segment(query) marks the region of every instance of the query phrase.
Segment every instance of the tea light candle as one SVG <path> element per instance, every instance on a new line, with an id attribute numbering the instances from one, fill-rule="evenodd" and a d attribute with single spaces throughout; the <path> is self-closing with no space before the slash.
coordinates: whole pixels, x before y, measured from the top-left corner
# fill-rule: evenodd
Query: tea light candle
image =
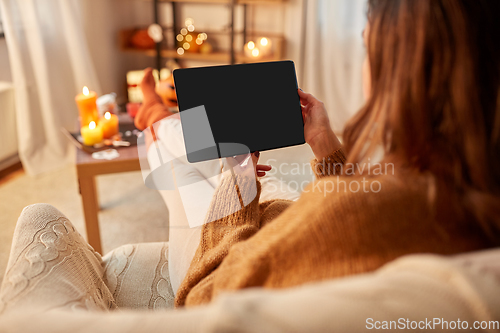
<path id="1" fill-rule="evenodd" d="M 244 51 L 246 56 L 252 58 L 258 58 L 260 55 L 260 51 L 256 44 L 252 41 L 249 41 L 245 46 Z"/>
<path id="2" fill-rule="evenodd" d="M 257 46 L 262 56 L 266 56 L 270 55 L 272 46 L 272 43 L 270 39 L 265 37 L 263 37 L 258 40 L 258 44 Z"/>
<path id="3" fill-rule="evenodd" d="M 98 122 L 98 112 L 96 102 L 97 98 L 97 94 L 93 91 L 89 91 L 88 87 L 84 86 L 81 94 L 78 94 L 75 98 L 75 100 L 79 110 L 80 120 L 80 124 L 83 128 L 90 124 L 91 121 Z"/>
<path id="4" fill-rule="evenodd" d="M 110 138 L 117 134 L 119 129 L 119 123 L 117 115 L 111 114 L 110 112 L 106 112 L 99 122 L 99 127 L 101 127 L 104 139 L 105 138 Z"/>
<path id="5" fill-rule="evenodd" d="M 103 133 L 101 127 L 97 126 L 95 121 L 91 121 L 88 126 L 83 126 L 81 129 L 81 135 L 83 139 L 83 143 L 88 146 L 92 146 L 101 142 L 102 142 L 103 138 Z"/>

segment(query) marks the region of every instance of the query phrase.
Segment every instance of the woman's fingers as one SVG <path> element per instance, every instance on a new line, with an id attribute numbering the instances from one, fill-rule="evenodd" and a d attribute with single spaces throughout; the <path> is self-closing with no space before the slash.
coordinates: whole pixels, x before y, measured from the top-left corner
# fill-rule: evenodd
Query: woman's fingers
<path id="1" fill-rule="evenodd" d="M 307 115 L 310 111 L 312 107 L 312 106 L 313 105 L 309 104 L 302 107 L 302 113 L 305 115 Z"/>
<path id="2" fill-rule="evenodd" d="M 253 170 L 248 168 L 248 164 L 250 157 L 253 164 L 255 173 L 258 177 L 262 177 L 266 175 L 266 173 L 272 169 L 272 166 L 268 165 L 258 164 L 258 160 L 260 156 L 260 152 L 255 152 L 249 155 L 241 155 L 229 158 L 227 158 L 229 163 L 231 167 L 237 168 L 243 174 L 249 170 Z M 245 162 L 246 159 L 248 162 Z"/>
<path id="3" fill-rule="evenodd" d="M 272 166 L 268 165 L 266 165 L 258 164 L 256 167 L 257 170 L 260 171 L 270 171 L 272 168 Z"/>
<path id="4" fill-rule="evenodd" d="M 301 89 L 298 89 L 298 91 L 300 99 L 301 104 L 307 107 L 309 105 L 315 105 L 322 102 L 316 98 L 311 94 L 303 92 Z"/>
<path id="5" fill-rule="evenodd" d="M 266 174 L 266 172 L 271 170 L 273 166 L 267 165 L 258 164 L 256 167 L 256 173 L 258 177 L 264 177 Z"/>
<path id="6" fill-rule="evenodd" d="M 300 103 L 305 102 L 304 104 L 312 103 L 316 100 L 312 94 L 309 94 L 304 92 L 300 89 L 298 89 L 298 93 L 301 101 L 302 102 Z"/>

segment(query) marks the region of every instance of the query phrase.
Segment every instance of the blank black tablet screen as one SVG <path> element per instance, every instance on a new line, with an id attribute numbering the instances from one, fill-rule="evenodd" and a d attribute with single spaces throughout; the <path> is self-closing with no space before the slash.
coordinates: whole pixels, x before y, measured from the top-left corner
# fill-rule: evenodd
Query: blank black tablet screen
<path id="1" fill-rule="evenodd" d="M 270 150 L 304 143 L 303 123 L 294 64 L 292 61 L 280 61 L 263 63 L 180 69 L 174 71 L 174 77 L 178 101 L 182 120 L 182 111 L 204 105 L 215 142 L 218 146 L 222 143 L 235 143 L 245 145 L 250 152 Z M 214 153 L 210 156 L 203 154 L 199 156 L 188 150 L 188 161 L 193 162 L 221 157 L 230 157 L 224 152 L 219 149 L 218 153 Z M 182 124 L 185 139 L 196 140 L 198 133 L 192 127 Z M 232 150 L 229 155 L 237 155 Z M 241 151 L 241 154 L 249 152 Z"/>

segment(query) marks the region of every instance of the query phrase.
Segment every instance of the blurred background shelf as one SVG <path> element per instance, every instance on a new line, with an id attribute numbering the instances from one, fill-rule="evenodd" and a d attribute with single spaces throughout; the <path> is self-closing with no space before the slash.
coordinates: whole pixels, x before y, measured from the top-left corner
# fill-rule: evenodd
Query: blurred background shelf
<path id="1" fill-rule="evenodd" d="M 204 61 L 220 63 L 231 63 L 231 57 L 230 50 L 225 51 L 221 50 L 215 51 L 209 53 L 191 52 L 186 52 L 182 55 L 178 54 L 176 49 L 166 47 L 165 45 L 161 45 L 160 50 L 160 54 L 161 58 L 181 60 L 189 60 Z M 252 32 L 251 36 L 265 36 L 272 39 L 274 51 L 271 55 L 261 56 L 257 58 L 246 56 L 243 51 L 243 45 L 240 50 L 235 50 L 235 63 L 247 63 L 267 61 L 277 61 L 283 59 L 284 49 L 284 43 L 285 39 L 283 35 L 263 32 Z M 134 48 L 129 42 L 132 35 L 142 28 L 132 28 L 120 30 L 120 49 L 124 52 L 137 53 L 152 57 L 157 57 L 157 52 L 156 48 L 143 49 L 139 48 Z M 229 31 L 203 31 L 210 36 L 218 35 L 227 36 L 231 35 Z M 172 30 L 172 27 L 163 27 L 165 32 Z M 242 35 L 244 31 L 237 31 L 233 35 Z"/>
<path id="2" fill-rule="evenodd" d="M 278 4 L 283 3 L 289 1 L 287 0 L 157 0 L 160 2 L 166 2 L 189 3 L 200 3 L 205 4 L 203 3 L 212 4 L 232 4 L 233 2 L 236 4 L 248 4 L 253 5 L 257 4 L 259 5 L 274 4 Z M 155 0 L 143 0 L 145 1 L 149 1 L 150 2 Z"/>
<path id="3" fill-rule="evenodd" d="M 144 0 L 144 3 L 152 5 L 154 16 L 154 23 L 160 25 L 163 31 L 163 40 L 146 48 L 136 48 L 131 41 L 132 36 L 139 30 L 145 30 L 149 27 L 139 27 L 123 29 L 119 33 L 119 45 L 121 51 L 155 58 L 155 67 L 159 69 L 165 66 L 165 61 L 172 59 L 178 62 L 181 67 L 186 67 L 185 61 L 192 61 L 225 64 L 245 63 L 283 60 L 286 41 L 282 33 L 274 33 L 262 31 L 258 31 L 250 20 L 248 12 L 252 5 L 278 5 L 285 4 L 289 0 Z M 188 17 L 183 17 L 182 13 L 186 16 L 189 11 L 189 4 L 205 4 L 224 5 L 228 10 L 228 22 L 222 30 L 196 30 L 196 33 L 206 33 L 209 37 L 209 42 L 213 48 L 211 52 L 191 52 L 187 51 L 177 52 L 178 46 L 176 38 Z M 261 37 L 269 38 L 272 42 L 272 50 L 265 55 L 255 56 L 244 51 L 245 44 L 250 41 L 255 41 Z M 160 7 L 169 5 L 168 11 L 170 18 L 168 26 L 163 26 L 160 17 Z M 236 16 L 241 19 L 236 26 Z M 235 15 L 238 8 L 240 15 Z M 187 4 L 186 8 L 182 7 Z"/>

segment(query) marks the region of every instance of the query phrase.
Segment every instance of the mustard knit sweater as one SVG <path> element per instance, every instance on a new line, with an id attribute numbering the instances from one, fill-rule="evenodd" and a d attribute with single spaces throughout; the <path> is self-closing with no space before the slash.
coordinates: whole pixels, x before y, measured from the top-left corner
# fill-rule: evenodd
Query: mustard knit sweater
<path id="1" fill-rule="evenodd" d="M 277 200 L 259 203 L 260 183 L 256 183 L 258 191 L 256 198 L 244 208 L 226 217 L 206 224 L 202 227 L 201 240 L 187 274 L 177 293 L 175 301 L 176 306 L 192 306 L 208 303 L 221 292 L 251 287 L 282 288 L 371 271 L 400 256 L 413 253 L 428 253 L 451 254 L 489 247 L 489 240 L 474 223 L 452 218 L 438 219 L 429 201 L 429 181 L 423 175 L 415 175 L 410 178 L 395 174 L 371 176 L 337 176 L 345 159 L 342 150 L 338 150 L 321 162 L 314 160 L 312 166 L 318 180 L 306 188 L 297 202 Z M 214 195 L 207 218 L 218 216 L 225 211 L 231 212 L 239 202 L 232 202 L 225 192 L 236 183 L 229 177 L 223 179 Z M 244 195 L 253 180 L 241 177 L 238 181 L 240 195 Z"/>

